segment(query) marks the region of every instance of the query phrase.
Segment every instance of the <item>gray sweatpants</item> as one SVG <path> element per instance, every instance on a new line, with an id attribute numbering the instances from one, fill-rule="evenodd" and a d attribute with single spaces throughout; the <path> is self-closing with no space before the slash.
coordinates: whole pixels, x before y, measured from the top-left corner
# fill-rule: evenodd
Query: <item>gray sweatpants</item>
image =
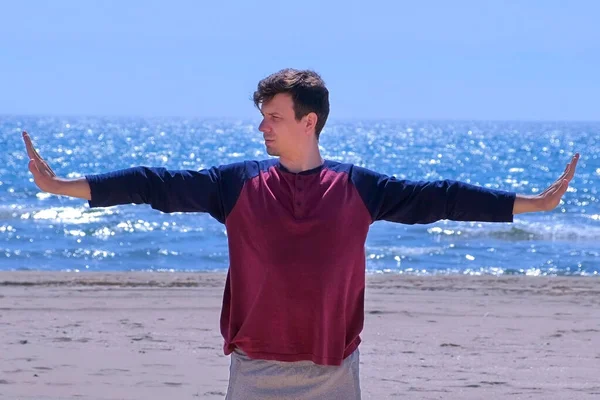
<path id="1" fill-rule="evenodd" d="M 342 366 L 322 366 L 309 361 L 285 362 L 251 359 L 244 353 L 238 350 L 234 351 L 231 355 L 230 376 L 226 400 L 350 400 L 361 400 L 359 377 L 359 353 L 358 348 L 342 362 Z"/>

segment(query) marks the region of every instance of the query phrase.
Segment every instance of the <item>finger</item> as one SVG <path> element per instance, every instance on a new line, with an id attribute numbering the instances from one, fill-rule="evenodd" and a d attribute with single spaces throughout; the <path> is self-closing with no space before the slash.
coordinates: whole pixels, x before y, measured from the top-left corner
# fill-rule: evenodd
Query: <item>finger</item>
<path id="1" fill-rule="evenodd" d="M 562 180 L 560 184 L 555 187 L 544 196 L 548 205 L 549 210 L 553 209 L 560 204 L 560 202 L 568 187 L 568 184 L 566 180 Z"/>
<path id="2" fill-rule="evenodd" d="M 49 176 L 56 176 L 54 172 L 49 166 L 45 160 L 41 159 L 34 159 L 33 161 L 35 162 L 38 170 L 42 173 Z"/>
<path id="3" fill-rule="evenodd" d="M 563 197 L 563 196 L 567 191 L 569 187 L 569 182 L 566 178 L 562 183 L 559 189 L 558 188 L 558 192 L 561 198 Z"/>
<path id="4" fill-rule="evenodd" d="M 27 133 L 28 132 L 23 132 L 23 137 L 25 144 L 27 153 L 30 159 L 36 159 L 37 157 L 31 139 Z"/>
<path id="5" fill-rule="evenodd" d="M 563 194 L 567 191 L 569 183 L 567 179 L 562 179 L 556 187 L 554 191 L 555 193 L 559 193 Z"/>
<path id="6" fill-rule="evenodd" d="M 576 169 L 579 159 L 579 155 L 580 154 L 576 153 L 571 163 L 570 164 L 570 168 L 568 174 L 566 175 L 566 179 L 570 181 L 571 181 L 575 173 Z"/>
<path id="7" fill-rule="evenodd" d="M 53 176 L 57 176 L 48 164 L 39 154 L 34 147 L 30 137 L 29 137 L 28 133 L 24 131 L 23 133 L 23 137 L 25 141 L 28 155 L 29 155 L 30 159 L 35 160 L 37 169 L 40 172 L 55 177 Z"/>
<path id="8" fill-rule="evenodd" d="M 573 178 L 577 163 L 579 159 L 579 153 L 576 153 L 573 157 L 572 161 L 567 164 L 564 171 L 558 179 L 543 191 L 540 195 L 552 195 L 563 186 L 563 180 L 567 180 L 567 188 L 565 188 L 565 192 L 568 187 L 568 184 L 571 180 Z"/>
<path id="9" fill-rule="evenodd" d="M 571 161 L 571 162 L 567 163 L 566 167 L 562 175 L 558 178 L 557 182 L 561 181 L 562 179 L 566 179 L 570 181 L 574 175 L 575 169 L 579 158 L 579 154 L 577 152 Z"/>
<path id="10" fill-rule="evenodd" d="M 29 161 L 28 166 L 29 171 L 34 175 L 34 177 L 38 175 L 40 172 L 37 166 L 37 165 L 36 161 L 32 159 L 32 160 Z"/>
<path id="11" fill-rule="evenodd" d="M 32 143 L 32 146 L 31 146 L 34 153 L 38 159 L 43 160 L 43 159 L 40 154 L 39 154 L 37 150 L 33 145 Z"/>
<path id="12" fill-rule="evenodd" d="M 41 160 L 41 164 L 43 168 L 43 169 L 46 173 L 47 174 L 53 177 L 57 176 L 56 175 L 52 169 L 45 160 Z"/>
<path id="13" fill-rule="evenodd" d="M 569 183 L 568 185 L 568 181 L 565 178 L 557 187 L 551 195 L 551 196 L 556 198 L 556 202 L 559 203 L 561 199 L 564 195 L 568 189 Z"/>
<path id="14" fill-rule="evenodd" d="M 28 154 L 31 159 L 36 159 L 43 160 L 33 145 L 32 141 L 30 137 L 27 133 L 28 132 L 24 132 L 23 136 L 25 140 L 27 150 Z"/>
<path id="15" fill-rule="evenodd" d="M 561 175 L 558 179 L 557 181 L 559 181 L 567 177 L 572 165 L 572 164 L 570 161 L 568 164 L 567 162 L 565 169 Z"/>
<path id="16" fill-rule="evenodd" d="M 560 188 L 561 183 L 564 178 L 564 174 L 560 177 L 544 190 L 540 195 L 543 195 L 555 192 L 556 191 L 559 186 Z"/>
<path id="17" fill-rule="evenodd" d="M 36 148 L 32 146 L 33 150 L 33 151 L 37 157 L 38 158 L 41 160 L 43 160 L 43 159 L 36 149 Z"/>

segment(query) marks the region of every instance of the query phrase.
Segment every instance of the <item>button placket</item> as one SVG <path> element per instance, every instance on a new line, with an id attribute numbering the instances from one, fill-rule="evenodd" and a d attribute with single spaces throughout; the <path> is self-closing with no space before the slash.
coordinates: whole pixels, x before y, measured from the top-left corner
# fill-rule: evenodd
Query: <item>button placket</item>
<path id="1" fill-rule="evenodd" d="M 304 190 L 303 179 L 301 175 L 297 175 L 296 177 L 295 184 L 295 194 L 294 192 L 295 204 L 296 212 L 300 214 L 304 204 L 303 193 Z"/>

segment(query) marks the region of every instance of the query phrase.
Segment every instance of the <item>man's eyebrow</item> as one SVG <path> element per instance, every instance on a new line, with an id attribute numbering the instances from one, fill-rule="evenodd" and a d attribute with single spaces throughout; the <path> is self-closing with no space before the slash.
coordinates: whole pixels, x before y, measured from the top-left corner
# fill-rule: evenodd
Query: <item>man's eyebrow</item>
<path id="1" fill-rule="evenodd" d="M 265 113 L 261 111 L 261 113 L 264 117 L 264 115 L 275 116 L 281 116 L 281 114 L 280 113 L 276 111 L 268 112 Z"/>

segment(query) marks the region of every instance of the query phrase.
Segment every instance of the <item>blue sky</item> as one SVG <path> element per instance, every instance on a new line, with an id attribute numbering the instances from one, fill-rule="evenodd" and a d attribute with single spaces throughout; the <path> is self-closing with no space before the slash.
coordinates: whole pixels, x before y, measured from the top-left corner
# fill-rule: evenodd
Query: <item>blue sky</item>
<path id="1" fill-rule="evenodd" d="M 533 1 L 440 1 L 258 1 L 85 1 L 4 1 L 0 9 L 0 114 L 113 115 L 148 116 L 257 117 L 257 113 L 249 99 L 259 79 L 284 67 L 311 68 L 321 73 L 331 92 L 331 118 L 389 118 L 571 120 L 600 120 L 599 94 L 600 90 L 600 1 Z"/>

